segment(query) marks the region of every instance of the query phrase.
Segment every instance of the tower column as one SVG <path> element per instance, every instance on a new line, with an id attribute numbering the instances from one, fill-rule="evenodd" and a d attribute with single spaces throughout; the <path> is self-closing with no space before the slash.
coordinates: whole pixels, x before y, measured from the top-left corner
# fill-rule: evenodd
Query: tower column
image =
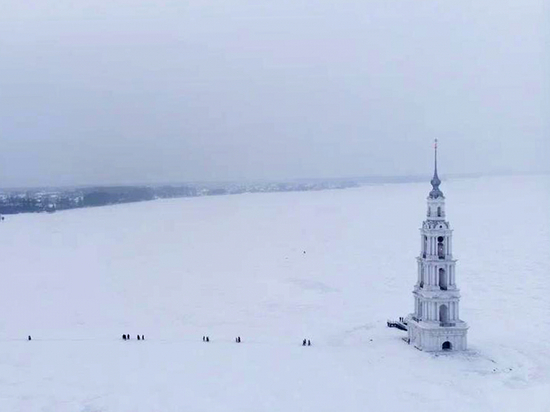
<path id="1" fill-rule="evenodd" d="M 451 302 L 453 303 L 449 306 L 451 306 L 450 315 L 450 320 L 454 320 L 455 318 L 455 310 L 456 312 L 455 302 Z"/>

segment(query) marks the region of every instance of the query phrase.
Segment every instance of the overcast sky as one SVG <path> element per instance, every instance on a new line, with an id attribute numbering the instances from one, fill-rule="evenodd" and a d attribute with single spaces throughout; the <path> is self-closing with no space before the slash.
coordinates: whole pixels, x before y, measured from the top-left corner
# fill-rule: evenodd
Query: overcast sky
<path id="1" fill-rule="evenodd" d="M 421 174 L 430 174 L 432 139 L 440 139 L 442 173 L 550 171 L 550 11 L 547 0 L 462 0 L 458 1 L 402 0 L 218 0 L 38 0 L 30 1 L 0 0 L 0 187 L 16 186 L 172 182 L 200 180 L 272 179 Z"/>

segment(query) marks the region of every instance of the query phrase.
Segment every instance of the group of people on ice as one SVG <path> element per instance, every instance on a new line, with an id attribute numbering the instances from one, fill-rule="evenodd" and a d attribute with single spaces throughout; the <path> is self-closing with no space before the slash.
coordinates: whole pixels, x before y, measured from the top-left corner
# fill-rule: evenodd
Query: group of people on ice
<path id="1" fill-rule="evenodd" d="M 203 336 L 203 342 L 210 342 L 210 340 L 209 336 Z M 241 343 L 241 338 L 242 337 L 238 336 L 235 338 L 235 342 L 237 343 Z"/>
<path id="2" fill-rule="evenodd" d="M 311 341 L 308 339 L 303 339 L 302 344 L 302 346 L 311 346 Z M 124 334 L 123 333 L 122 338 L 124 341 L 129 340 L 131 340 L 131 335 L 129 334 Z M 146 336 L 142 335 L 138 335 L 140 334 L 136 335 L 138 341 L 144 341 Z M 210 342 L 210 340 L 209 336 L 203 336 L 202 338 L 203 342 Z M 242 341 L 240 336 L 238 336 L 234 339 L 236 343 L 241 343 Z M 32 339 L 30 335 L 29 334 L 28 339 L 30 342 Z"/>
<path id="3" fill-rule="evenodd" d="M 123 334 L 122 337 L 123 340 L 131 340 L 131 338 L 130 334 Z M 144 334 L 140 336 L 138 333 L 137 338 L 137 340 L 145 340 Z"/>

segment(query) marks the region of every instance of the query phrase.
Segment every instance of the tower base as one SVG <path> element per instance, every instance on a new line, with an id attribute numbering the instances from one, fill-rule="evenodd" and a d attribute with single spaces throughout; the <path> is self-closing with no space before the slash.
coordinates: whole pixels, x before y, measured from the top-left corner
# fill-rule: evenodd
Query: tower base
<path id="1" fill-rule="evenodd" d="M 408 339 L 410 344 L 423 351 L 433 352 L 442 351 L 461 351 L 467 349 L 467 335 L 468 325 L 462 321 L 456 321 L 452 323 L 448 323 L 443 326 L 441 322 L 431 321 L 421 321 L 409 315 L 407 319 L 408 327 Z"/>

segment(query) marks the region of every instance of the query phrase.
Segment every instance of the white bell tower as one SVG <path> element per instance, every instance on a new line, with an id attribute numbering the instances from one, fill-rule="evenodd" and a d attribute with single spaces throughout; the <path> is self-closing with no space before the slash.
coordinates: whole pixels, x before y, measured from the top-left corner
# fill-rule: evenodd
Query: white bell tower
<path id="1" fill-rule="evenodd" d="M 459 305 L 460 295 L 456 281 L 455 260 L 452 253 L 452 231 L 445 217 L 445 198 L 439 187 L 441 183 L 437 170 L 437 139 L 435 145 L 435 166 L 434 175 L 431 181 L 432 188 L 427 199 L 427 217 L 420 230 L 421 234 L 421 253 L 417 259 L 418 265 L 418 280 L 414 287 L 413 293 L 414 299 L 414 312 L 407 316 L 408 342 L 423 351 L 463 350 L 467 349 L 467 335 L 468 325 L 459 318 Z"/>

